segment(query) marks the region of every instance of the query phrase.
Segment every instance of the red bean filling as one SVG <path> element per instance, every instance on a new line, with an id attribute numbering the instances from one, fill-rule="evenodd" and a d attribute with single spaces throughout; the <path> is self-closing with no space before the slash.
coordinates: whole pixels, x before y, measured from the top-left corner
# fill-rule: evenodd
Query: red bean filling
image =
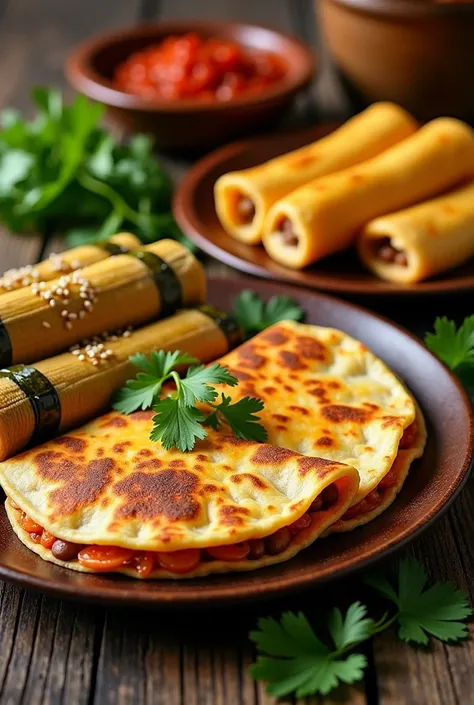
<path id="1" fill-rule="evenodd" d="M 154 567 L 161 567 L 176 573 L 192 572 L 202 561 L 217 560 L 233 561 L 242 559 L 257 560 L 266 555 L 275 556 L 285 551 L 297 535 L 311 526 L 313 513 L 329 509 L 339 501 L 339 490 L 335 484 L 331 484 L 314 500 L 307 512 L 290 525 L 281 528 L 269 536 L 226 546 L 215 547 L 208 549 L 187 549 L 170 553 L 158 552 L 131 551 L 119 547 L 105 546 L 85 547 L 83 545 L 55 538 L 32 520 L 10 499 L 11 506 L 21 513 L 20 523 L 23 529 L 28 532 L 34 541 L 50 549 L 54 557 L 63 561 L 79 560 L 83 566 L 93 567 L 100 564 L 100 551 L 104 553 L 104 570 L 121 566 L 134 567 L 141 577 L 148 575 Z M 188 571 L 181 559 L 185 554 L 191 554 Z M 87 552 L 94 553 L 93 563 L 88 564 Z M 176 571 L 172 567 L 172 556 L 177 556 Z M 133 556 L 125 555 L 122 563 L 120 563 L 120 551 Z M 115 551 L 119 562 L 115 565 L 111 563 L 115 560 L 114 553 Z M 166 562 L 166 566 L 159 562 L 162 555 L 162 563 Z"/>
<path id="2" fill-rule="evenodd" d="M 249 224 L 253 221 L 256 211 L 254 203 L 248 196 L 239 195 L 237 202 L 236 207 L 237 214 L 241 223 L 244 224 Z"/>
<path id="3" fill-rule="evenodd" d="M 383 495 L 397 483 L 398 477 L 397 469 L 394 462 L 389 472 L 385 475 L 374 489 L 359 502 L 347 510 L 341 520 L 348 520 L 372 511 L 379 506 Z M 418 434 L 416 420 L 405 429 L 399 445 L 399 449 L 407 449 L 413 446 L 416 440 Z"/>
<path id="4" fill-rule="evenodd" d="M 383 238 L 375 242 L 375 253 L 378 258 L 387 263 L 392 263 L 404 267 L 408 266 L 408 261 L 406 253 L 404 251 L 396 249 L 392 244 L 390 238 Z"/>
<path id="5" fill-rule="evenodd" d="M 296 247 L 299 242 L 299 238 L 295 233 L 293 229 L 293 222 L 287 217 L 283 217 L 280 221 L 277 226 L 277 230 L 278 234 L 282 241 L 284 245 L 288 246 L 292 246 Z"/>

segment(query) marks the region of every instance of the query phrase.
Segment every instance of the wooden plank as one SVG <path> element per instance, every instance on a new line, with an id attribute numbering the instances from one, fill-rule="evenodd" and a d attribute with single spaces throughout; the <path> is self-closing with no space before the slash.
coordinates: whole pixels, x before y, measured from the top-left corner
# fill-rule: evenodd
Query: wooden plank
<path id="1" fill-rule="evenodd" d="M 466 694 L 474 691 L 474 679 L 472 665 L 474 661 L 474 642 L 468 641 L 459 646 L 443 644 L 436 640 L 432 640 L 429 650 L 402 643 L 391 630 L 377 637 L 374 646 L 375 663 L 377 671 L 379 699 L 380 705 L 397 705 L 426 702 L 432 705 L 447 705 L 466 702 Z M 444 518 L 435 528 L 417 541 L 413 548 L 414 555 L 425 564 L 432 580 L 451 580 L 460 587 L 469 591 L 472 603 L 473 595 L 471 542 L 474 538 L 472 523 L 473 498 L 471 485 L 463 493 L 448 517 Z M 458 543 L 462 536 L 463 552 L 459 550 Z M 471 636 L 474 632 L 474 624 L 469 625 Z M 456 533 L 452 530 L 455 525 Z"/>
<path id="2" fill-rule="evenodd" d="M 10 105 L 31 111 L 29 93 L 31 86 L 52 84 L 56 86 L 63 86 L 65 82 L 63 71 L 65 59 L 72 48 L 78 43 L 93 34 L 134 23 L 138 16 L 142 0 L 81 0 L 77 2 L 65 2 L 61 0 L 15 0 L 9 3 L 0 21 L 0 106 Z"/>
<path id="3" fill-rule="evenodd" d="M 9 585 L 3 587 L 3 597 L 0 612 L 1 623 L 9 625 L 6 642 L 11 646 L 1 655 L 0 668 L 2 702 L 23 703 L 30 705 L 55 705 L 60 703 L 87 704 L 93 675 L 94 647 L 95 630 L 99 628 L 100 622 L 97 618 L 97 609 L 54 600 L 35 593 L 24 592 Z"/>
<path id="4" fill-rule="evenodd" d="M 287 31 L 292 31 L 292 19 L 291 10 L 286 0 L 265 0 L 257 2 L 253 0 L 212 0 L 199 0 L 199 3 L 189 2 L 189 0 L 161 0 L 160 18 L 178 19 L 197 18 L 201 19 L 246 21 L 266 24 L 283 29 Z"/>

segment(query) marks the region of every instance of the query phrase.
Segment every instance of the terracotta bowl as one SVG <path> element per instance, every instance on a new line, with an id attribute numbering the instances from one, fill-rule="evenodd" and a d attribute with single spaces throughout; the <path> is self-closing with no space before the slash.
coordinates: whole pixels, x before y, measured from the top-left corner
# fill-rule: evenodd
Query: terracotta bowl
<path id="1" fill-rule="evenodd" d="M 140 26 L 90 39 L 75 49 L 67 61 L 66 74 L 69 81 L 76 90 L 107 105 L 109 118 L 125 133 L 144 132 L 154 136 L 159 147 L 171 149 L 206 149 L 227 141 L 237 136 L 257 131 L 278 120 L 292 101 L 296 94 L 310 83 L 315 73 L 315 64 L 312 52 L 296 38 L 267 27 L 230 22 L 196 21 L 173 21 L 164 23 Z M 193 31 L 203 37 L 216 37 L 234 41 L 245 46 L 275 52 L 287 63 L 287 70 L 284 77 L 259 95 L 243 96 L 224 103 L 212 102 L 149 100 L 118 90 L 112 80 L 116 66 L 134 52 L 159 41 L 171 34 L 182 34 Z"/>
<path id="2" fill-rule="evenodd" d="M 345 78 L 357 108 L 377 100 L 390 100 L 400 104 L 422 121 L 446 114 L 472 122 L 474 118 L 474 93 L 469 89 L 474 69 L 474 2 L 457 2 L 445 3 L 428 0 L 316 0 L 319 21 L 336 64 Z"/>

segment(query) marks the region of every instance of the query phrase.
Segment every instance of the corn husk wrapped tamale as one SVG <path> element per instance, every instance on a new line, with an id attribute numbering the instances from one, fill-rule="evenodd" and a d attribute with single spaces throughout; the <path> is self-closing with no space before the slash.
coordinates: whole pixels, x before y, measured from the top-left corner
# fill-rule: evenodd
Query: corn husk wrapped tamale
<path id="1" fill-rule="evenodd" d="M 162 240 L 151 245 L 106 259 L 48 283 L 37 284 L 0 296 L 0 367 L 40 360 L 68 349 L 71 345 L 91 336 L 129 325 L 137 325 L 170 315 L 180 308 L 200 303 L 205 300 L 205 277 L 203 267 L 186 247 L 172 240 Z"/>
<path id="2" fill-rule="evenodd" d="M 105 241 L 79 246 L 58 254 L 51 254 L 49 258 L 35 265 L 29 265 L 16 269 L 11 269 L 4 273 L 0 279 L 0 294 L 23 288 L 37 282 L 54 280 L 62 275 L 90 265 L 117 254 L 122 254 L 129 250 L 138 248 L 141 244 L 139 238 L 129 233 L 119 233 Z"/>
<path id="3" fill-rule="evenodd" d="M 201 362 L 206 363 L 224 354 L 240 341 L 240 333 L 237 325 L 231 317 L 206 304 L 195 309 L 183 310 L 168 318 L 132 332 L 126 330 L 116 335 L 100 336 L 86 346 L 39 362 L 32 367 L 20 365 L 0 371 L 0 461 L 10 457 L 29 443 L 36 443 L 74 426 L 81 424 L 106 408 L 113 393 L 138 371 L 130 362 L 128 357 L 138 352 L 149 354 L 153 349 L 173 350 L 178 349 L 198 358 Z"/>

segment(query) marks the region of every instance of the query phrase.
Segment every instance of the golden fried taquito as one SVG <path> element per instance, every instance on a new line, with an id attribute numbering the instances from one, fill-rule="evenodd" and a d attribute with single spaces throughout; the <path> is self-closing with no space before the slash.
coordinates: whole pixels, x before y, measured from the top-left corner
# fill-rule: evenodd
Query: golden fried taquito
<path id="1" fill-rule="evenodd" d="M 326 137 L 299 149 L 282 155 L 255 167 L 228 173 L 220 177 L 215 184 L 215 205 L 218 216 L 225 230 L 234 237 L 248 244 L 257 244 L 261 242 L 265 217 L 274 203 L 295 189 L 313 180 L 357 164 L 382 152 L 415 132 L 418 124 L 403 109 L 391 103 L 380 102 L 371 106 Z"/>
<path id="2" fill-rule="evenodd" d="M 29 366 L 20 365 L 0 371 L 0 461 L 15 454 L 29 443 L 37 443 L 55 434 L 84 422 L 105 409 L 110 401 L 112 394 L 138 371 L 129 360 L 129 356 L 139 352 L 147 354 L 156 349 L 171 351 L 178 349 L 196 357 L 203 362 L 208 362 L 223 354 L 240 342 L 240 332 L 237 325 L 231 317 L 208 305 L 204 305 L 199 308 L 181 311 L 170 317 L 132 332 L 126 330 L 117 335 L 102 336 L 84 346 Z"/>
<path id="3" fill-rule="evenodd" d="M 440 118 L 430 122 L 413 135 L 380 155 L 354 167 L 314 181 L 293 192 L 275 204 L 268 215 L 265 225 L 264 246 L 271 257 L 284 265 L 297 269 L 304 267 L 328 255 L 346 248 L 355 242 L 360 229 L 372 219 L 435 196 L 474 175 L 474 134 L 472 129 L 460 121 L 450 118 Z"/>
<path id="4" fill-rule="evenodd" d="M 12 364 L 33 362 L 66 350 L 73 344 L 85 338 L 128 325 L 137 325 L 170 315 L 180 308 L 200 303 L 205 300 L 206 285 L 203 267 L 189 250 L 179 243 L 171 240 L 162 240 L 149 246 L 107 259 L 47 283 L 37 284 L 0 296 L 0 367 L 6 367 Z"/>
<path id="5" fill-rule="evenodd" d="M 48 258 L 35 265 L 29 265 L 16 269 L 11 269 L 4 273 L 0 279 L 0 294 L 25 287 L 41 281 L 49 281 L 107 258 L 119 254 L 123 254 L 128 251 L 140 247 L 141 243 L 138 237 L 130 233 L 119 233 L 106 240 L 91 244 L 83 245 L 70 249 L 59 254 L 51 254 Z"/>
<path id="6" fill-rule="evenodd" d="M 381 278 L 399 283 L 414 283 L 455 267 L 474 256 L 474 180 L 445 194 L 412 207 L 374 219 L 367 224 L 358 239 L 357 246 L 359 254 L 366 267 Z"/>

